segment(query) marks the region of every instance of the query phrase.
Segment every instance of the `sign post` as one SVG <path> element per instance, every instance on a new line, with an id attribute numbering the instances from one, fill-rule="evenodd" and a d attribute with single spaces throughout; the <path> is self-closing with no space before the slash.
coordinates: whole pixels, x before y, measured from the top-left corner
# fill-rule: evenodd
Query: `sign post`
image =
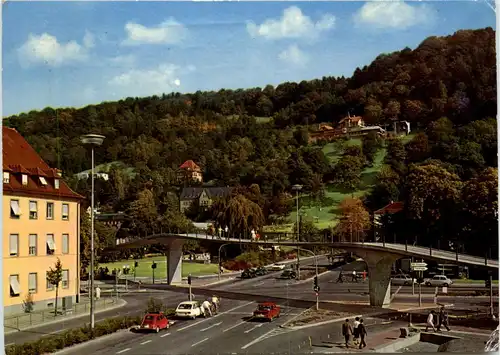
<path id="1" fill-rule="evenodd" d="M 157 266 L 154 260 L 151 266 L 152 270 L 152 283 L 155 284 L 155 270 Z"/>
<path id="2" fill-rule="evenodd" d="M 427 264 L 424 262 L 414 262 L 410 264 L 412 271 L 416 271 L 419 272 L 420 276 L 418 281 L 419 287 L 419 307 L 423 306 L 422 305 L 421 285 L 421 284 L 423 281 L 423 271 L 426 271 L 427 269 Z"/>
<path id="3" fill-rule="evenodd" d="M 192 281 L 191 274 L 189 274 L 188 277 L 189 293 L 189 301 L 192 301 L 192 285 L 191 287 Z"/>

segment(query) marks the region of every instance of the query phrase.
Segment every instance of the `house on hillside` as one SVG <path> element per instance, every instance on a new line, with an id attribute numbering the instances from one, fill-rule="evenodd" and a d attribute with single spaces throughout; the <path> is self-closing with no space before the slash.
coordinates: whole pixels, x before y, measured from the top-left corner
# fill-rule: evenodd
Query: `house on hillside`
<path id="1" fill-rule="evenodd" d="M 379 241 L 380 237 L 382 234 L 384 226 L 383 225 L 383 217 L 388 214 L 388 215 L 392 215 L 403 211 L 404 207 L 404 202 L 395 202 L 391 201 L 389 204 L 373 212 L 373 219 L 374 233 L 375 241 Z"/>
<path id="2" fill-rule="evenodd" d="M 198 203 L 198 206 L 207 209 L 212 205 L 213 201 L 217 198 L 225 197 L 230 195 L 232 188 L 230 187 L 187 187 L 183 188 L 179 199 L 180 201 L 180 211 L 184 213 L 187 210 L 194 204 L 192 203 Z"/>
<path id="3" fill-rule="evenodd" d="M 180 165 L 179 169 L 177 173 L 177 178 L 180 183 L 187 183 L 191 181 L 198 182 L 203 182 L 203 177 L 201 168 L 192 160 L 188 160 L 181 165 Z"/>
<path id="4" fill-rule="evenodd" d="M 362 117 L 360 116 L 350 116 L 350 113 L 349 115 L 341 120 L 340 120 L 339 124 L 339 128 L 341 128 L 344 130 L 349 130 L 355 128 L 361 128 L 365 127 L 365 123 Z"/>

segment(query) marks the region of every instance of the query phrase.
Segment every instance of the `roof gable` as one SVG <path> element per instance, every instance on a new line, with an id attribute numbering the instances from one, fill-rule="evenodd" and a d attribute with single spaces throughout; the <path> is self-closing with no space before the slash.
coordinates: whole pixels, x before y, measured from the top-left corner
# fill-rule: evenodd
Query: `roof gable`
<path id="1" fill-rule="evenodd" d="M 193 160 L 188 160 L 182 164 L 179 168 L 181 169 L 188 170 L 200 171 L 202 169 L 196 164 L 195 164 Z"/>

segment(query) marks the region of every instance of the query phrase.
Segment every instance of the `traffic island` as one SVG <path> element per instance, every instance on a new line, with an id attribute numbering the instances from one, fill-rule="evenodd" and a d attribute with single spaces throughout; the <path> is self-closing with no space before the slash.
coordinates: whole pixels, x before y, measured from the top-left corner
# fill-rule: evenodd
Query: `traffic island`
<path id="1" fill-rule="evenodd" d="M 344 319 L 347 317 L 352 317 L 352 314 L 347 312 L 341 312 L 329 310 L 322 310 L 324 309 L 317 310 L 314 308 L 310 308 L 299 315 L 293 319 L 284 324 L 283 323 L 283 327 L 292 328 L 301 327 L 307 325 L 321 323 L 326 321 L 330 321 L 338 319 Z"/>

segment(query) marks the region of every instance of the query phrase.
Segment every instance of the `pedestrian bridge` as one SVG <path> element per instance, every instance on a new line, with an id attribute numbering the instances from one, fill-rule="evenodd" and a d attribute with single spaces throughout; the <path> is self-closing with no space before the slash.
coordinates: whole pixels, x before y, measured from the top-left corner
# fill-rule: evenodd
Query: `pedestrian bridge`
<path id="1" fill-rule="evenodd" d="M 262 238 L 253 239 L 213 236 L 203 232 L 185 233 L 168 232 L 151 235 L 145 238 L 126 240 L 122 240 L 112 249 L 137 248 L 145 245 L 162 244 L 168 246 L 167 263 L 167 279 L 169 284 L 181 283 L 182 250 L 183 240 L 195 240 L 221 244 L 246 244 L 268 246 L 294 246 L 299 247 L 322 246 L 345 250 L 362 258 L 367 263 L 369 279 L 370 301 L 371 306 L 388 307 L 390 303 L 390 285 L 391 269 L 394 262 L 404 257 L 413 257 L 417 259 L 435 260 L 498 270 L 498 260 L 493 260 L 486 257 L 480 257 L 432 248 L 403 244 L 379 242 L 336 242 L 324 237 L 315 242 L 296 241 L 296 234 L 290 233 L 265 233 Z"/>

